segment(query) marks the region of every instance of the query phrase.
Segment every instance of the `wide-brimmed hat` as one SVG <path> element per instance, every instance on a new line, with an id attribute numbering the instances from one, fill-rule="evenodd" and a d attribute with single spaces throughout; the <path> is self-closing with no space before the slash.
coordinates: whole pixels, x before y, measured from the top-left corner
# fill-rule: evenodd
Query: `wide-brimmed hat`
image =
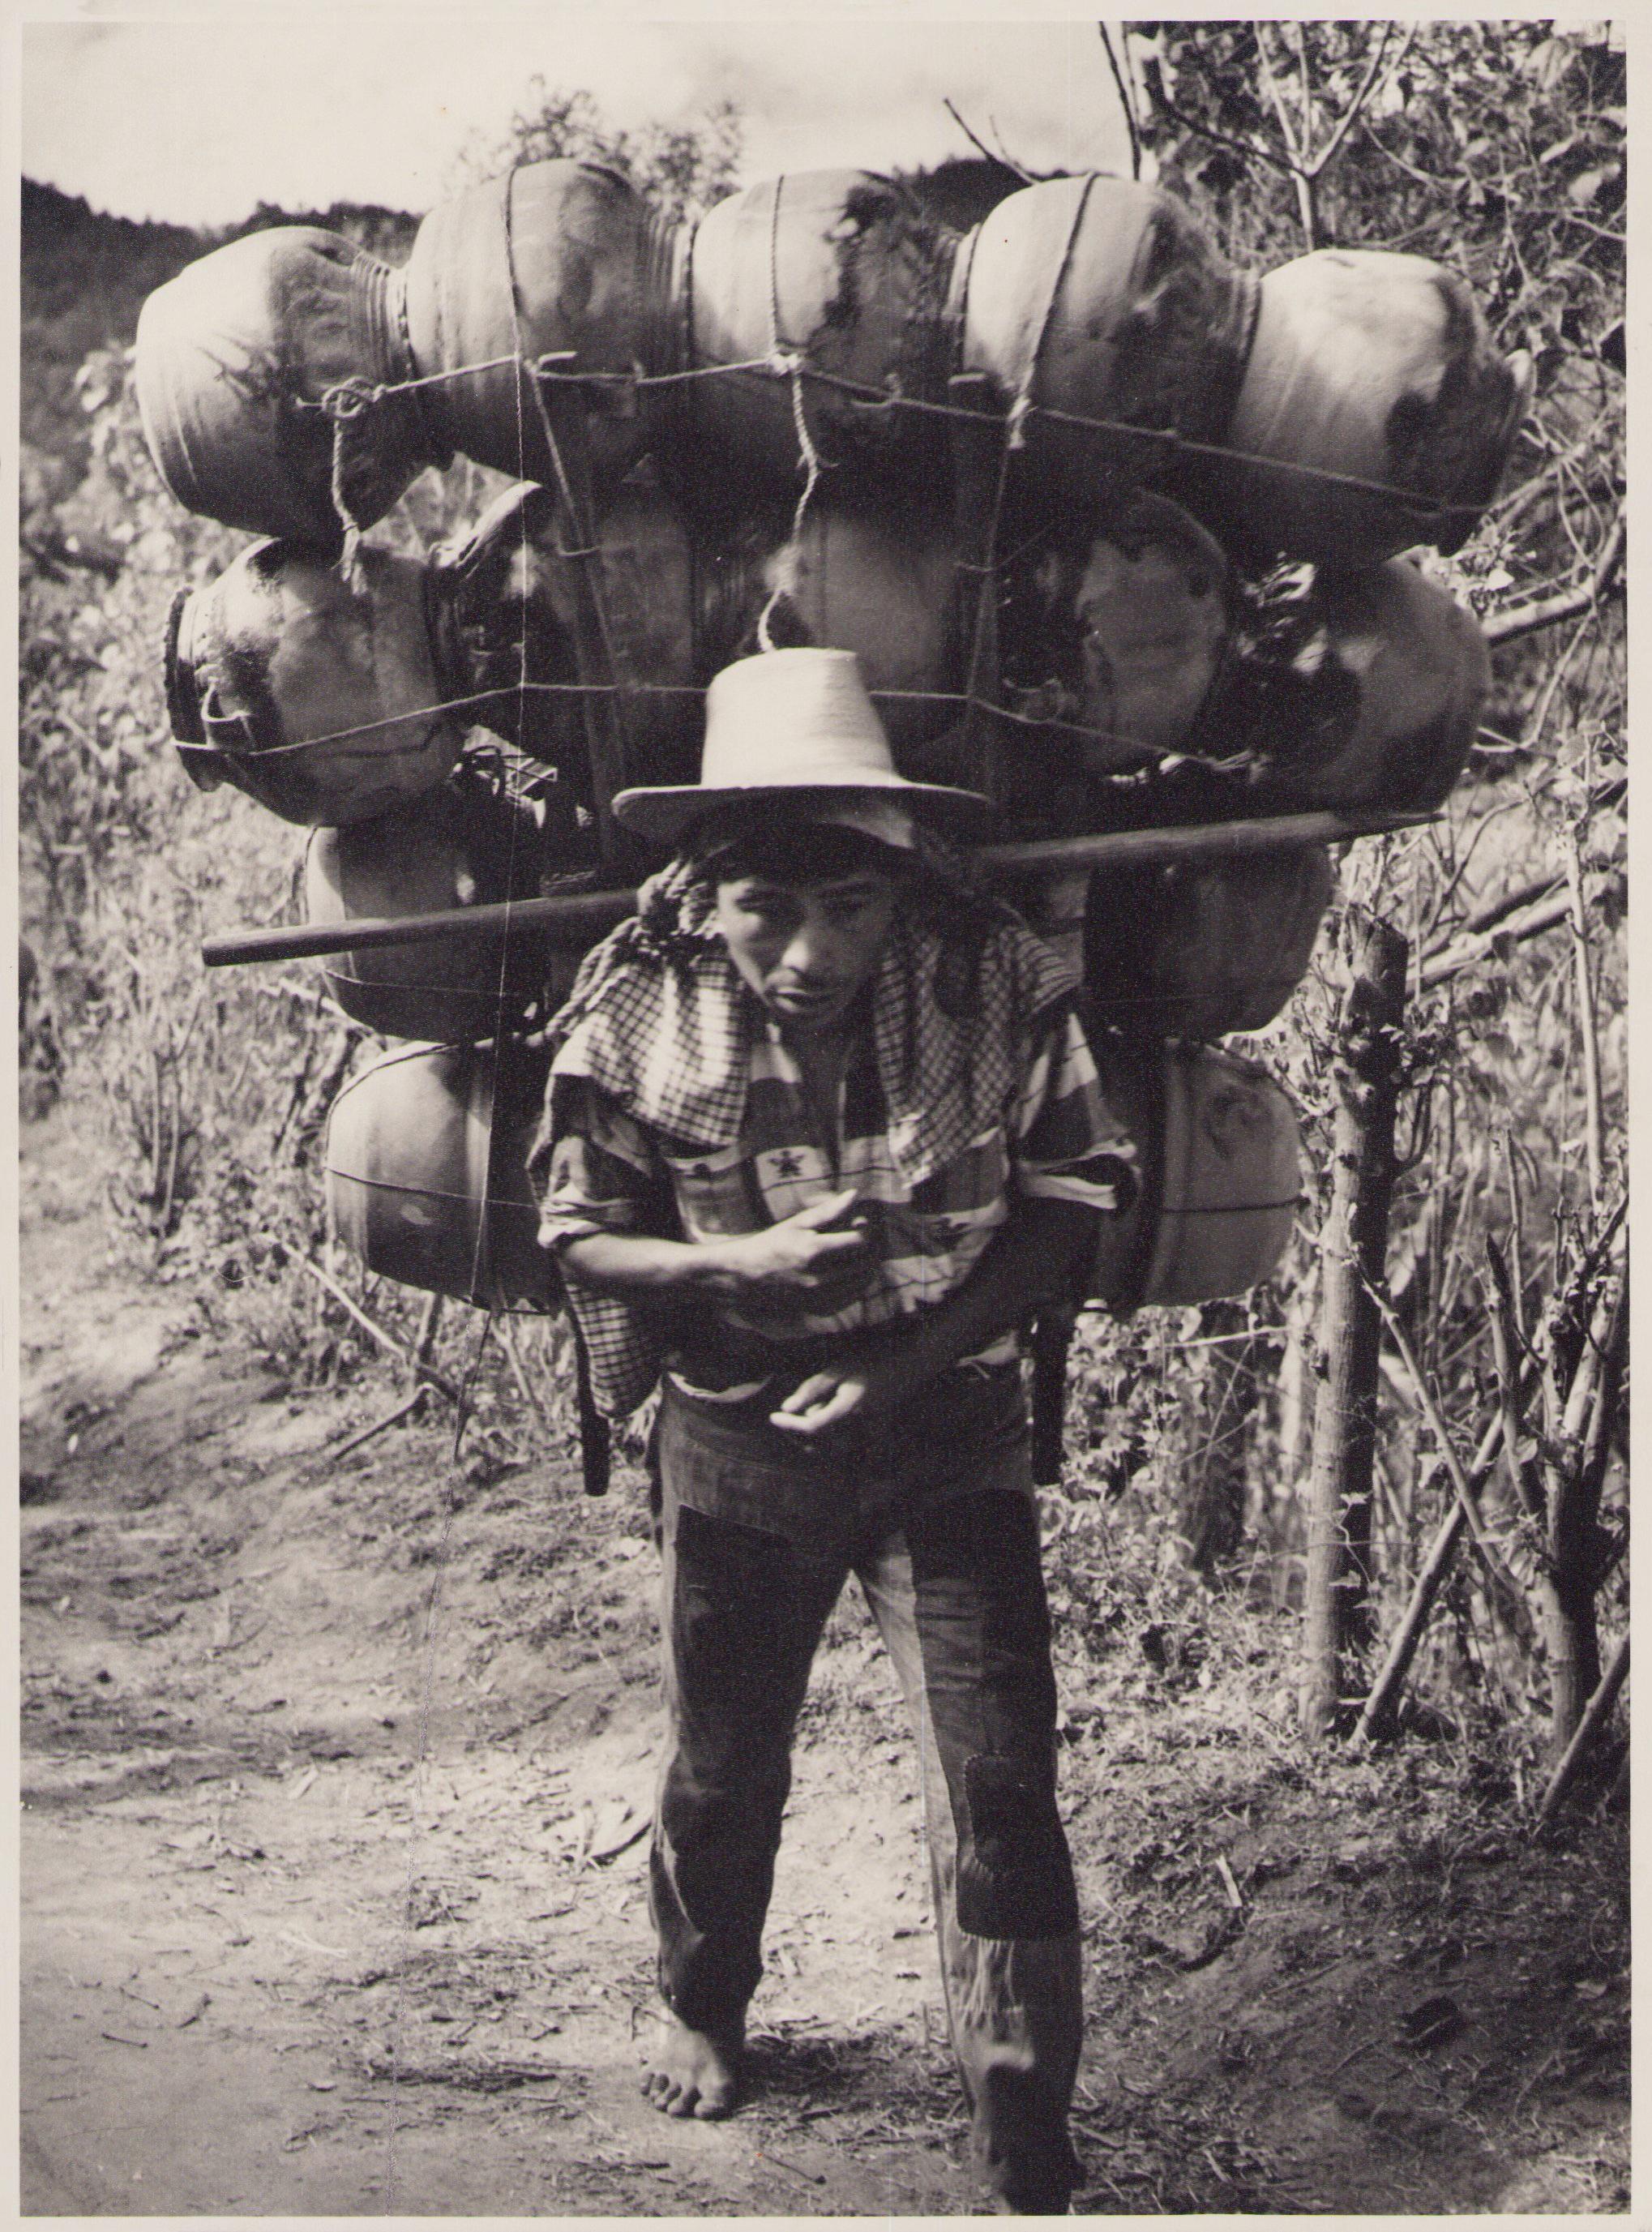
<path id="1" fill-rule="evenodd" d="M 994 811 L 987 797 L 959 788 L 910 782 L 896 771 L 886 733 L 863 681 L 853 652 L 807 647 L 763 652 L 737 661 L 715 676 L 708 689 L 702 775 L 698 784 L 626 788 L 614 796 L 613 814 L 625 827 L 664 847 L 672 847 L 708 814 L 724 809 L 779 801 L 800 821 L 813 820 L 867 827 L 885 841 L 900 842 L 894 806 L 947 833 L 962 835 L 981 831 Z M 858 802 L 882 809 L 857 819 Z"/>

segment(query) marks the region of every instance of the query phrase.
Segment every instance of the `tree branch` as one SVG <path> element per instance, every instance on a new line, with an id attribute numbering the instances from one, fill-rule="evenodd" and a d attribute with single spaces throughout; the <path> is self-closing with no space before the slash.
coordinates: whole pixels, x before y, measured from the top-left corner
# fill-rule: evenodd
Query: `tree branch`
<path id="1" fill-rule="evenodd" d="M 1477 909 L 1460 925 L 1460 935 L 1478 935 L 1495 929 L 1510 917 L 1552 895 L 1565 879 L 1558 871 L 1539 878 Z"/>
<path id="2" fill-rule="evenodd" d="M 945 97 L 943 103 L 967 138 L 988 160 L 1013 172 L 1028 185 L 1037 182 L 1031 175 L 1004 153 L 992 151 L 965 120 L 949 97 Z"/>
<path id="3" fill-rule="evenodd" d="M 1393 25 L 1385 23 L 1372 59 L 1363 81 L 1323 152 L 1311 163 L 1310 176 L 1317 178 L 1337 154 L 1353 123 L 1358 119 L 1375 86 L 1383 62 Z M 1397 70 L 1415 36 L 1415 26 L 1407 28 L 1399 52 L 1394 58 L 1390 68 Z"/>
<path id="4" fill-rule="evenodd" d="M 1206 125 L 1176 104 L 1157 83 L 1150 81 L 1150 97 L 1160 114 L 1179 124 L 1195 136 L 1239 154 L 1261 160 L 1281 174 L 1293 178 L 1298 175 L 1294 164 L 1278 154 L 1263 141 L 1241 140 Z"/>
<path id="5" fill-rule="evenodd" d="M 1563 892 L 1545 900 L 1523 917 L 1505 918 L 1487 928 L 1462 936 L 1424 960 L 1418 976 L 1421 989 L 1428 991 L 1449 980 L 1463 969 L 1571 919 L 1570 897 Z"/>
<path id="6" fill-rule="evenodd" d="M 1629 1670 L 1630 1638 L 1627 1630 L 1621 1638 L 1611 1660 L 1547 1785 L 1539 1811 L 1535 1828 L 1539 1833 L 1552 1821 L 1578 1773 L 1580 1768 L 1611 1712 Z"/>
<path id="7" fill-rule="evenodd" d="M 1542 1486 L 1535 1460 L 1523 1461 L 1520 1452 L 1520 1388 L 1522 1376 L 1517 1360 L 1522 1345 L 1511 1276 L 1495 1241 L 1488 1236 L 1486 1249 L 1493 1280 L 1488 1312 L 1499 1396 L 1499 1411 L 1506 1467 L 1517 1499 L 1535 1523 L 1541 1525 L 1545 1515 Z"/>
<path id="8" fill-rule="evenodd" d="M 1253 19 L 1250 27 L 1255 43 L 1260 73 L 1274 111 L 1292 174 L 1303 174 L 1307 137 L 1311 119 L 1305 108 L 1300 140 L 1286 107 L 1279 79 L 1267 49 L 1263 23 Z M 1299 59 L 1302 63 L 1305 78 L 1305 57 L 1300 54 Z"/>
<path id="9" fill-rule="evenodd" d="M 1255 42 L 1260 68 L 1273 108 L 1288 159 L 1287 169 L 1295 193 L 1305 249 L 1311 252 L 1318 247 L 1318 213 L 1313 189 L 1314 173 L 1306 165 L 1305 152 L 1310 121 L 1305 42 L 1305 33 L 1298 54 L 1303 81 L 1305 115 L 1300 140 L 1290 120 L 1282 90 L 1267 50 L 1262 23 L 1254 21 L 1251 27 Z"/>
<path id="10" fill-rule="evenodd" d="M 1441 193 L 1451 194 L 1456 181 L 1417 168 L 1382 141 L 1369 121 L 1361 118 L 1361 130 L 1375 148 L 1415 181 Z"/>
<path id="11" fill-rule="evenodd" d="M 1496 646 L 1583 614 L 1610 587 L 1625 555 L 1626 532 L 1624 517 L 1621 510 L 1587 581 L 1575 588 L 1484 617 L 1480 624 L 1487 643 Z"/>
<path id="12" fill-rule="evenodd" d="M 1466 1523 L 1464 1505 L 1454 1500 L 1419 1572 L 1409 1601 L 1390 1641 L 1384 1660 L 1369 1694 L 1350 1742 L 1355 1744 L 1372 1740 L 1390 1722 L 1437 1595 L 1452 1567 Z M 1469 1470 L 1470 1483 L 1482 1484 L 1494 1460 L 1501 1425 L 1495 1417 L 1486 1428 Z"/>
<path id="13" fill-rule="evenodd" d="M 1118 94 L 1127 128 L 1130 150 L 1132 178 L 1139 181 L 1141 172 L 1141 144 L 1133 101 L 1105 21 L 1098 22 L 1098 29 Z"/>
<path id="14" fill-rule="evenodd" d="M 1387 1297 L 1376 1284 L 1368 1280 L 1364 1282 L 1405 1366 L 1422 1413 L 1434 1434 L 1493 1594 L 1502 1606 L 1525 1610 L 1517 1586 L 1503 1567 L 1486 1529 L 1469 1478 L 1408 1339 Z M 1500 1418 L 1496 1422 L 1500 1435 Z"/>
<path id="15" fill-rule="evenodd" d="M 1566 834 L 1567 887 L 1572 940 L 1577 1027 L 1583 1060 L 1585 1106 L 1585 1145 L 1591 1207 L 1598 1212 L 1603 1184 L 1605 1148 L 1599 1038 L 1584 893 L 1580 843 L 1576 825 Z"/>
<path id="16" fill-rule="evenodd" d="M 293 1259 L 334 1298 L 376 1344 L 400 1360 L 416 1374 L 421 1385 L 427 1383 L 450 1402 L 458 1404 L 461 1393 L 451 1380 L 373 1320 L 312 1258 L 298 1254 Z"/>

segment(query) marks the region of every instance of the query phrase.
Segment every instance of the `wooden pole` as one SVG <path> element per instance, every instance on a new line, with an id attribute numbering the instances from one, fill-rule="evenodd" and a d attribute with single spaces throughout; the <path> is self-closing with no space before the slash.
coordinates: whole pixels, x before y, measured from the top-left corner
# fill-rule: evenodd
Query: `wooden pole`
<path id="1" fill-rule="evenodd" d="M 1322 1243 L 1321 1383 L 1316 1404 L 1308 1499 L 1304 1648 L 1299 1718 L 1305 1735 L 1314 1740 L 1330 1731 L 1339 1709 L 1344 1652 L 1368 1616 L 1370 1509 L 1382 1321 L 1372 1294 L 1384 1277 L 1390 1205 L 1397 1171 L 1395 1142 L 1409 945 L 1401 933 L 1377 918 L 1355 916 L 1353 973 L 1340 1021 L 1331 1197 Z"/>
<path id="2" fill-rule="evenodd" d="M 351 923 L 242 929 L 214 936 L 203 942 L 202 959 L 207 967 L 315 957 L 450 938 L 480 938 L 530 931 L 551 945 L 582 947 L 635 912 L 636 892 L 625 887 L 450 909 L 409 918 L 363 918 Z M 1235 857 L 1300 845 L 1340 841 L 1424 825 L 1433 815 L 1317 812 L 1197 826 L 1112 833 L 978 847 L 972 859 L 988 876 L 1039 872 L 1071 873 L 1074 868 L 1159 865 L 1186 860 Z"/>
<path id="3" fill-rule="evenodd" d="M 1243 1535 L 1246 1486 L 1245 1442 L 1249 1420 L 1257 1405 L 1259 1361 L 1263 1346 L 1250 1323 L 1248 1306 L 1243 1300 L 1224 1298 L 1208 1301 L 1200 1314 L 1201 1333 L 1210 1338 L 1204 1360 L 1202 1396 L 1196 1411 L 1197 1445 L 1184 1460 L 1177 1517 L 1185 1561 L 1190 1569 L 1213 1582 L 1221 1564 L 1238 1550 Z"/>
<path id="4" fill-rule="evenodd" d="M 1555 1767 L 1541 1801 L 1535 1826 L 1540 1832 L 1553 1820 L 1584 1761 L 1611 1712 L 1629 1667 L 1630 1636 L 1626 1630 L 1610 1664 L 1561 1758 Z"/>
<path id="5" fill-rule="evenodd" d="M 1409 1604 L 1390 1640 L 1383 1663 L 1364 1705 L 1353 1739 L 1356 1742 L 1375 1739 L 1391 1725 L 1396 1706 L 1441 1586 L 1449 1573 L 1467 1524 L 1467 1504 L 1459 1496 L 1439 1529 L 1415 1583 Z M 1471 1491 L 1476 1495 L 1495 1465 L 1502 1431 L 1500 1416 L 1488 1423 L 1471 1462 L 1467 1476 Z"/>
<path id="6" fill-rule="evenodd" d="M 1620 1271 L 1597 1301 L 1563 1404 L 1555 1374 L 1553 1332 L 1545 1366 L 1545 1428 L 1541 1460 L 1546 1497 L 1545 1555 L 1539 1582 L 1550 1677 L 1550 1757 L 1562 1757 L 1600 1676 L 1594 1541 L 1610 1444 L 1610 1425 L 1627 1353 L 1628 1320 L 1627 1275 Z M 1551 1303 L 1551 1315 L 1558 1315 L 1559 1301 Z"/>

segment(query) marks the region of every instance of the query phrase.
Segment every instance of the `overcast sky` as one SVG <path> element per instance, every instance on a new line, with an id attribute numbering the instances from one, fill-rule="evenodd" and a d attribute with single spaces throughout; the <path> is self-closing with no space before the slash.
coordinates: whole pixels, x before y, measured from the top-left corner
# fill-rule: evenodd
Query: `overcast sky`
<path id="1" fill-rule="evenodd" d="M 347 198 L 423 211 L 455 187 L 454 159 L 475 132 L 500 135 L 538 72 L 555 88 L 589 88 L 612 124 L 690 121 L 725 95 L 742 112 L 747 176 L 827 165 L 910 165 L 971 150 L 942 104 L 949 94 L 975 129 L 1033 168 L 1111 166 L 1124 160 L 1124 129 L 1094 22 L 945 22 L 817 13 L 794 22 L 637 23 L 615 8 L 599 27 L 589 8 L 536 8 L 533 17 L 464 16 L 352 4 L 282 17 L 243 0 L 230 21 L 30 23 L 23 28 L 23 170 L 115 213 L 211 225 L 244 217 L 259 200 L 305 208 Z"/>

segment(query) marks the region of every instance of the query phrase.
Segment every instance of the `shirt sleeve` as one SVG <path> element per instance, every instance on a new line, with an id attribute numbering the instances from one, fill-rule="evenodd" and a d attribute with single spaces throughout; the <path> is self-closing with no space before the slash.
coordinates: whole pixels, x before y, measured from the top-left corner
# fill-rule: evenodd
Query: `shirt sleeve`
<path id="1" fill-rule="evenodd" d="M 540 1244 L 548 1247 L 596 1232 L 635 1233 L 658 1231 L 661 1197 L 661 1174 L 646 1133 L 609 1095 L 586 1079 L 575 1077 L 558 1080 L 554 1129 L 547 1145 L 534 1155 L 533 1173 L 541 1190 Z"/>
<path id="2" fill-rule="evenodd" d="M 1012 1126 L 1012 1160 L 1017 1190 L 1025 1196 L 1074 1202 L 1111 1215 L 1123 1214 L 1137 1198 L 1137 1145 L 1105 1100 L 1092 1051 L 1076 1012 L 1063 1002 L 1036 1037 L 1016 1104 Z"/>

